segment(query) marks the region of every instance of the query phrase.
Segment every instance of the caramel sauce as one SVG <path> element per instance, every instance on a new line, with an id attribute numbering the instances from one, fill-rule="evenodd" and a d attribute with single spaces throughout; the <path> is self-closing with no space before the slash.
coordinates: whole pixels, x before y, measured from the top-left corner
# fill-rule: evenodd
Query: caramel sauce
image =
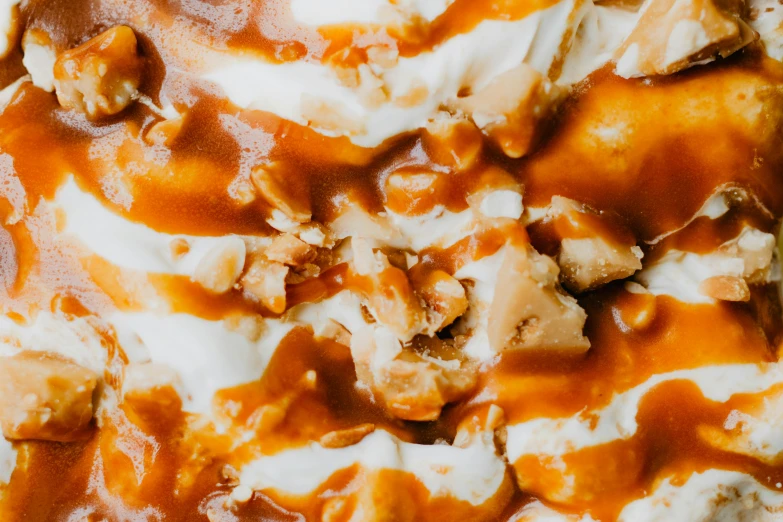
<path id="1" fill-rule="evenodd" d="M 554 243 L 549 236 L 578 237 L 600 230 L 623 244 L 647 242 L 684 225 L 719 186 L 729 183 L 748 188 L 774 216 L 783 213 L 783 135 L 748 116 L 748 85 L 762 89 L 783 82 L 780 65 L 749 53 L 661 80 L 622 80 L 606 69 L 593 74 L 565 103 L 540 149 L 528 158 L 511 161 L 483 142 L 475 165 L 459 170 L 434 148 L 425 132 L 412 132 L 369 150 L 259 111 L 243 111 L 188 82 L 172 91 L 175 103 L 185 113 L 179 135 L 165 148 L 143 139 L 158 117 L 138 104 L 120 116 L 95 123 L 59 107 L 54 96 L 26 84 L 0 116 L 0 150 L 13 158 L 13 173 L 24 189 L 27 211 L 21 221 L 0 226 L 0 304 L 6 313 L 27 317 L 35 310 L 61 306 L 80 315 L 140 306 L 117 270 L 100 259 L 82 259 L 56 245 L 57 218 L 36 207 L 41 198 L 51 200 L 68 175 L 117 214 L 163 232 L 206 235 L 270 233 L 266 203 L 241 201 L 231 189 L 249 181 L 253 166 L 274 162 L 289 191 L 312 205 L 314 220 L 333 220 L 346 198 L 375 213 L 389 207 L 406 215 L 422 215 L 439 205 L 456 212 L 468 208 L 466 196 L 485 186 L 503 186 L 509 177 L 525 184 L 525 205 L 543 207 L 557 194 L 591 205 L 605 219 L 550 224 L 554 230 L 525 229 L 518 224 L 481 230 L 447 248 L 419 252 L 423 268 L 453 273 L 466 263 L 492 254 L 508 241 Z M 255 493 L 251 502 L 232 510 L 225 507 L 230 488 L 219 476 L 223 465 L 302 446 L 332 431 L 370 422 L 412 443 L 453 442 L 459 422 L 486 408 L 490 396 L 512 423 L 543 417 L 559 418 L 606 407 L 612 397 L 664 372 L 719 364 L 776 362 L 781 338 L 781 314 L 775 288 L 755 288 L 750 304 L 688 305 L 667 297 L 638 296 L 613 285 L 580 298 L 589 316 L 585 331 L 592 345 L 586 354 L 507 352 L 482 373 L 473 397 L 446 408 L 438 422 L 416 423 L 396 420 L 359 387 L 349 349 L 297 327 L 282 341 L 259 380 L 217 393 L 216 406 L 231 422 L 253 434 L 250 444 L 235 451 L 229 436 L 198 429 L 170 390 L 159 390 L 154 400 L 130 399 L 105 418 L 89 440 L 70 443 L 20 442 L 20 461 L 0 504 L 7 521 L 122 520 L 318 520 L 331 497 L 346 497 L 345 519 L 360 501 L 395 514 L 395 520 L 507 520 L 534 496 L 611 521 L 625 503 L 649 493 L 661 476 L 674 475 L 681 482 L 691 473 L 712 468 L 744 471 L 767 485 L 783 480 L 781 468 L 719 448 L 704 436 L 704 426 L 722 430 L 728 411 L 759 399 L 737 395 L 724 404 L 707 401 L 691 382 L 664 382 L 641 399 L 635 436 L 563 456 L 576 485 L 574 496 L 556 496 L 565 479 L 544 460 L 527 456 L 512 465 L 525 491 L 516 489 L 509 477 L 489 505 L 475 507 L 448 497 L 434 497 L 410 474 L 388 470 L 373 474 L 355 467 L 337 472 L 312 495 L 292 498 Z M 47 30 L 58 49 L 72 48 L 112 25 L 127 24 L 136 29 L 149 70 L 142 91 L 156 99 L 170 77 L 160 53 L 168 34 L 193 34 L 206 45 L 257 52 L 270 61 L 315 60 L 352 64 L 363 61 L 369 45 L 396 45 L 404 57 L 432 49 L 453 35 L 465 33 L 485 19 L 514 20 L 552 4 L 549 0 L 526 2 L 457 0 L 431 24 L 389 29 L 342 26 L 314 29 L 297 25 L 283 0 L 211 2 L 163 0 L 142 3 L 153 11 L 152 21 L 133 18 L 119 3 L 102 0 L 26 1 L 22 13 L 28 27 Z M 756 208 L 742 207 L 712 221 L 702 217 L 649 251 L 677 248 L 706 253 L 748 225 L 771 231 L 775 221 Z M 235 312 L 264 313 L 233 291 L 216 298 L 183 278 L 151 276 L 148 283 L 169 298 L 172 309 L 215 320 Z M 288 306 L 322 300 L 346 288 L 361 290 L 363 282 L 338 264 L 314 278 L 287 288 Z M 408 200 L 394 196 L 385 186 L 390 174 L 428 172 L 438 177 L 433 193 Z M 0 83 L 7 84 L 21 69 L 18 51 L 0 67 Z M 447 144 L 457 151 L 474 146 L 478 131 Z M 117 385 L 123 353 L 115 351 L 108 380 Z M 14 202 L 3 192 L 2 216 L 7 217 Z M 650 314 L 649 322 L 634 322 L 640 313 Z M 363 484 L 371 497 L 356 496 Z M 764 110 L 779 111 L 773 100 Z"/>

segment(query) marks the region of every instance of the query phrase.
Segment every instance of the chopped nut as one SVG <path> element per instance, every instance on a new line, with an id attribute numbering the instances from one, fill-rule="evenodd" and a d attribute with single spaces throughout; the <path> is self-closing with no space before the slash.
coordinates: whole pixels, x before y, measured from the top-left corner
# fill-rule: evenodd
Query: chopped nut
<path id="1" fill-rule="evenodd" d="M 169 243 L 170 253 L 173 260 L 177 261 L 189 253 L 190 249 L 190 244 L 186 239 L 182 238 L 176 238 Z"/>
<path id="2" fill-rule="evenodd" d="M 245 484 L 240 484 L 233 488 L 229 496 L 231 502 L 241 504 L 247 503 L 251 499 L 253 495 L 253 490 Z"/>
<path id="3" fill-rule="evenodd" d="M 451 324 L 468 309 L 468 300 L 464 288 L 460 282 L 443 270 L 415 270 L 410 273 L 411 281 L 415 290 L 425 302 L 429 327 L 425 333 L 432 335 Z"/>
<path id="4" fill-rule="evenodd" d="M 399 55 L 398 49 L 396 47 L 392 47 L 380 45 L 373 45 L 368 47 L 366 51 L 369 63 L 373 65 L 377 65 L 383 68 L 389 68 L 394 67 L 397 63 Z"/>
<path id="5" fill-rule="evenodd" d="M 322 509 L 321 522 L 339 522 L 346 519 L 346 512 L 348 508 L 348 503 L 346 499 L 339 497 L 332 497 L 325 501 Z"/>
<path id="6" fill-rule="evenodd" d="M 262 316 L 257 315 L 234 314 L 224 318 L 223 322 L 227 329 L 241 334 L 249 340 L 253 342 L 258 341 L 266 329 L 266 325 Z"/>
<path id="7" fill-rule="evenodd" d="M 330 248 L 334 246 L 335 240 L 329 230 L 321 224 L 312 222 L 299 226 L 297 231 L 299 239 L 310 245 L 323 248 Z"/>
<path id="8" fill-rule="evenodd" d="M 758 38 L 758 34 L 741 18 L 744 1 L 696 0 L 648 0 L 634 29 L 615 54 L 617 74 L 624 77 L 670 74 L 719 55 L 724 58 Z"/>
<path id="9" fill-rule="evenodd" d="M 351 351 L 359 381 L 367 385 L 382 398 L 391 414 L 406 420 L 427 421 L 437 419 L 443 406 L 463 396 L 472 389 L 476 381 L 475 373 L 470 363 L 462 358 L 460 352 L 444 350 L 439 353 L 438 348 L 445 348 L 444 344 L 436 338 L 431 342 L 436 343 L 428 355 L 422 355 L 408 347 L 403 347 L 388 329 L 369 326 L 355 332 L 351 340 Z"/>
<path id="10" fill-rule="evenodd" d="M 279 403 L 263 405 L 253 412 L 246 422 L 250 426 L 258 433 L 263 434 L 272 432 L 285 418 L 290 401 L 283 401 Z"/>
<path id="11" fill-rule="evenodd" d="M 561 247 L 557 260 L 562 272 L 561 276 L 564 286 L 575 292 L 583 292 L 615 280 L 629 277 L 642 268 L 641 260 L 643 256 L 641 249 L 632 242 L 633 238 L 627 239 L 611 232 L 596 211 L 567 198 L 554 196 L 547 213 L 549 219 L 555 220 L 555 228 L 561 240 Z"/>
<path id="12" fill-rule="evenodd" d="M 730 276 L 713 276 L 702 281 L 699 286 L 699 291 L 703 294 L 709 297 L 720 300 L 746 302 L 750 300 L 750 290 L 746 281 L 740 277 Z"/>
<path id="13" fill-rule="evenodd" d="M 358 443 L 366 436 L 375 431 L 375 424 L 367 423 L 348 429 L 333 431 L 323 435 L 320 439 L 321 446 L 328 448 L 340 448 L 350 446 Z"/>
<path id="14" fill-rule="evenodd" d="M 344 326 L 331 319 L 328 319 L 322 323 L 316 325 L 314 329 L 314 335 L 316 339 L 330 339 L 338 343 L 346 346 L 350 346 L 351 334 Z"/>
<path id="15" fill-rule="evenodd" d="M 431 159 L 439 164 L 452 167 L 459 171 L 467 170 L 475 164 L 483 147 L 483 139 L 479 130 L 466 118 L 453 116 L 446 112 L 441 112 L 426 123 L 426 132 L 422 133 L 422 142 Z"/>
<path id="16" fill-rule="evenodd" d="M 768 277 L 776 244 L 774 236 L 751 227 L 745 227 L 738 237 L 723 244 L 718 250 L 721 253 L 740 258 L 743 262 L 743 267 L 742 277 L 751 284 L 765 281 Z"/>
<path id="17" fill-rule="evenodd" d="M 220 473 L 220 479 L 221 483 L 231 486 L 235 486 L 239 484 L 240 476 L 238 471 L 233 466 L 226 464 L 221 468 Z"/>
<path id="18" fill-rule="evenodd" d="M 275 209 L 283 213 L 285 217 L 297 223 L 305 223 L 310 221 L 311 217 L 309 202 L 296 197 L 289 192 L 271 169 L 275 166 L 272 165 L 268 166 L 260 166 L 253 169 L 251 173 L 251 178 L 260 195 Z"/>
<path id="19" fill-rule="evenodd" d="M 301 266 L 315 259 L 317 253 L 308 244 L 291 234 L 284 233 L 274 239 L 271 245 L 266 249 L 265 254 L 268 259 L 292 266 Z"/>
<path id="20" fill-rule="evenodd" d="M 445 190 L 445 178 L 440 173 L 406 169 L 394 172 L 387 177 L 384 189 L 386 207 L 395 212 L 403 215 L 420 213 L 432 207 L 434 201 L 439 200 L 438 195 Z"/>
<path id="21" fill-rule="evenodd" d="M 575 299 L 561 291 L 557 286 L 558 267 L 551 258 L 537 253 L 532 247 L 507 244 L 496 284 L 494 297 L 490 306 L 488 324 L 488 336 L 492 350 L 541 348 L 580 351 L 588 350 L 591 342 L 581 333 L 587 316 Z"/>
<path id="22" fill-rule="evenodd" d="M 494 430 L 502 426 L 506 421 L 505 414 L 504 410 L 500 407 L 494 404 L 489 407 L 485 424 L 485 429 L 490 430 Z"/>
<path id="23" fill-rule="evenodd" d="M 79 110 L 86 113 L 90 118 L 113 115 L 127 107 L 138 93 L 143 70 L 143 61 L 137 50 L 137 41 L 132 29 L 126 26 L 117 26 L 95 37 L 78 47 L 63 53 L 58 57 L 54 67 L 55 86 L 59 102 L 62 106 Z"/>
<path id="24" fill-rule="evenodd" d="M 194 272 L 193 279 L 206 289 L 215 293 L 224 293 L 231 289 L 237 281 L 242 272 L 245 263 L 246 249 L 244 241 L 237 236 L 227 236 L 209 250 L 199 262 Z"/>
<path id="25" fill-rule="evenodd" d="M 259 256 L 253 260 L 245 275 L 241 278 L 240 283 L 245 293 L 249 294 L 274 313 L 284 313 L 286 306 L 286 298 L 285 283 L 289 268 L 281 263 L 268 260 Z"/>
<path id="26" fill-rule="evenodd" d="M 368 307 L 375 320 L 389 328 L 402 342 L 407 342 L 427 328 L 427 319 L 426 314 L 413 290 L 405 272 L 391 265 L 383 253 L 373 251 L 367 242 L 361 238 L 353 237 L 352 242 L 354 253 L 354 269 L 358 274 L 366 276 L 369 284 L 365 292 Z"/>
<path id="27" fill-rule="evenodd" d="M 393 100 L 395 105 L 403 108 L 414 107 L 422 104 L 427 98 L 429 94 L 429 89 L 426 83 L 420 80 L 415 80 L 411 82 L 408 90 L 404 94 L 398 95 Z"/>
<path id="28" fill-rule="evenodd" d="M 531 66 L 523 63 L 518 66 L 500 75 L 478 93 L 456 100 L 453 104 L 456 108 L 471 116 L 474 123 L 510 158 L 519 158 L 529 153 L 535 145 L 539 137 L 539 123 L 552 113 L 561 97 L 561 91 Z"/>
<path id="29" fill-rule="evenodd" d="M 358 93 L 361 100 L 364 105 L 370 108 L 377 108 L 387 101 L 388 97 L 384 83 L 372 70 L 367 64 L 360 64 L 357 68 L 359 79 Z"/>
<path id="30" fill-rule="evenodd" d="M 12 356 L 0 357 L 0 422 L 4 436 L 8 439 L 33 439 L 59 441 L 70 441 L 83 435 L 93 416 L 93 393 L 96 389 L 98 377 L 94 372 L 64 357 L 48 352 L 24 351 Z"/>
<path id="31" fill-rule="evenodd" d="M 170 147 L 180 132 L 184 121 L 182 117 L 164 120 L 155 123 L 145 135 L 144 140 L 151 145 L 161 145 Z"/>
<path id="32" fill-rule="evenodd" d="M 301 98 L 301 113 L 303 118 L 307 121 L 310 126 L 324 130 L 343 133 L 350 135 L 354 135 L 359 134 L 364 131 L 364 124 L 346 108 L 333 100 L 326 100 L 318 98 L 308 94 L 303 94 Z"/>
<path id="33" fill-rule="evenodd" d="M 511 187 L 513 188 L 491 189 L 487 189 L 476 192 L 468 196 L 467 200 L 471 207 L 477 211 L 482 217 L 493 219 L 504 218 L 509 219 L 520 220 L 524 210 L 521 191 L 520 187 Z"/>
<path id="34" fill-rule="evenodd" d="M 628 277 L 642 268 L 641 259 L 643 255 L 641 249 L 635 245 L 630 247 L 619 245 L 614 245 L 599 237 L 591 238 L 573 239 L 567 238 L 562 241 L 558 262 L 562 271 L 564 285 L 573 291 L 580 292 L 600 286 L 611 281 Z"/>

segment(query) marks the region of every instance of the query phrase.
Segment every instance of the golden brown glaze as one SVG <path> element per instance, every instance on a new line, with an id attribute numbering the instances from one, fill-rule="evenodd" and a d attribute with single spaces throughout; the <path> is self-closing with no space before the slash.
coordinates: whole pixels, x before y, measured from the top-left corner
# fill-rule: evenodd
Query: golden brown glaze
<path id="1" fill-rule="evenodd" d="M 506 242 L 532 243 L 540 252 L 555 255 L 559 239 L 588 237 L 600 229 L 619 244 L 640 244 L 650 260 L 671 248 L 708 253 L 749 225 L 772 233 L 783 210 L 783 134 L 767 122 L 783 120 L 783 66 L 752 49 L 734 57 L 668 78 L 624 81 L 604 67 L 578 86 L 553 119 L 537 152 L 514 161 L 502 155 L 472 126 L 443 144 L 421 129 L 368 150 L 267 113 L 240 109 L 198 83 L 183 80 L 172 97 L 184 114 L 181 127 L 169 143 L 144 139 L 160 117 L 141 104 L 97 122 L 59 106 L 55 96 L 25 83 L 0 115 L 0 152 L 13 163 L 14 183 L 6 182 L 0 169 L 0 310 L 24 324 L 37 308 L 84 316 L 142 307 L 120 270 L 96 256 L 80 257 L 55 241 L 63 223 L 38 201 L 51 199 L 69 176 L 117 214 L 161 232 L 200 235 L 269 235 L 270 204 L 233 197 L 231 188 L 249 182 L 253 166 L 275 162 L 275 173 L 294 197 L 309 204 L 315 221 L 328 222 L 338 215 L 345 197 L 374 214 L 388 208 L 405 215 L 423 215 L 438 205 L 455 212 L 469 208 L 467 197 L 483 188 L 522 183 L 527 207 L 546 207 L 556 194 L 590 205 L 602 219 L 489 225 L 449 247 L 419 251 L 419 271 L 454 273 L 465 264 L 496 253 Z M 730 410 L 760 402 L 759 396 L 735 396 L 726 403 L 709 402 L 691 382 L 662 383 L 644 396 L 637 417 L 639 429 L 633 437 L 567 454 L 563 459 L 575 481 L 575 493 L 567 498 L 555 495 L 565 478 L 545 458 L 526 456 L 511 465 L 500 492 L 484 506 L 432 495 L 413 475 L 393 470 L 367 472 L 358 466 L 338 471 L 313 494 L 300 497 L 257 491 L 249 503 L 230 509 L 225 504 L 233 484 L 223 467 L 303 446 L 331 432 L 368 423 L 417 444 L 453 443 L 462 422 L 485 415 L 490 403 L 501 407 L 509 424 L 541 417 L 559 418 L 599 409 L 655 374 L 710 365 L 775 363 L 779 355 L 782 321 L 776 288 L 756 287 L 750 303 L 686 304 L 669 297 L 630 293 L 618 282 L 581 296 L 591 349 L 578 355 L 539 351 L 503 353 L 482 368 L 471 396 L 446 407 L 437 422 L 408 422 L 393 417 L 359 386 L 349 348 L 298 326 L 283 339 L 259 380 L 218 392 L 214 406 L 235 430 L 222 433 L 182 410 L 181 399 L 169 388 L 127 400 L 101 417 L 89 440 L 66 443 L 31 441 L 16 444 L 20 457 L 8 488 L 0 493 L 2 521 L 170 521 L 321 520 L 327 510 L 336 520 L 348 520 L 357 503 L 368 503 L 394 520 L 507 520 L 535 497 L 609 522 L 625 504 L 648 493 L 659 476 L 672 475 L 684 481 L 691 473 L 713 468 L 743 471 L 765 484 L 783 481 L 783 467 L 715 448 L 700 435 L 706 427 L 722 427 Z M 107 0 L 31 0 L 21 4 L 25 27 L 46 30 L 59 50 L 68 49 L 119 23 L 135 29 L 147 69 L 140 91 L 157 101 L 163 83 L 174 81 L 157 49 L 168 32 L 188 31 L 204 45 L 257 53 L 271 61 L 365 62 L 367 47 L 394 41 L 403 57 L 426 51 L 488 19 L 515 20 L 553 3 L 548 0 L 529 2 L 456 0 L 430 25 L 414 19 L 384 27 L 303 27 L 294 21 L 285 0 L 211 2 L 160 0 L 139 2 L 155 13 L 152 20 L 137 19 Z M 158 274 L 145 281 L 165 298 L 170 310 L 216 321 L 235 313 L 278 316 L 234 289 L 215 296 L 185 277 Z M 286 286 L 286 308 L 317 302 L 346 289 L 362 294 L 369 283 L 343 263 L 325 263 L 318 275 Z M 720 219 L 688 221 L 717 189 L 734 185 L 754 194 Z M 389 175 L 423 172 L 435 177 L 433 192 L 411 198 L 387 188 Z M 105 333 L 113 358 L 106 380 L 117 382 L 124 356 L 109 330 Z M 6 84 L 20 75 L 19 56 L 13 54 L 0 65 L 0 83 Z M 474 161 L 462 169 L 440 147 L 477 153 Z M 250 442 L 236 450 L 231 436 L 251 433 Z M 601 127 L 615 129 L 612 140 L 602 138 Z M 22 207 L 22 219 L 7 219 Z"/>

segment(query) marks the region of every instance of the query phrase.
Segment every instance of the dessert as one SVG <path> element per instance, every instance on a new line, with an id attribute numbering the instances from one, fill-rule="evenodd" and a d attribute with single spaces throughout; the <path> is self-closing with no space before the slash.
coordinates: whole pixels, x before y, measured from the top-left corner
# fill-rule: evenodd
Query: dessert
<path id="1" fill-rule="evenodd" d="M 783 207 L 783 6 L 774 0 L 352 0 L 100 1 L 10 0 L 0 4 L 0 457 L 0 518 L 4 521 L 420 521 L 771 521 L 783 518 L 783 367 L 779 361 L 783 337 L 778 236 Z"/>

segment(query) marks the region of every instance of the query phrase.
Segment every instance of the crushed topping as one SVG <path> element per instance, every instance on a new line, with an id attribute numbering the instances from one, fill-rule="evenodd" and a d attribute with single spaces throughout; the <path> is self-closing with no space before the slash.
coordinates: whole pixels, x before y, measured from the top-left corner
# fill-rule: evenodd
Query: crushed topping
<path id="1" fill-rule="evenodd" d="M 8 50 L 0 43 L 0 451 L 0 520 L 343 521 L 517 520 L 688 521 L 708 516 L 746 518 L 780 511 L 783 476 L 779 357 L 783 340 L 778 237 L 783 211 L 783 73 L 779 6 L 775 0 L 562 0 L 484 2 L 450 0 L 157 2 L 13 0 L 0 10 Z"/>
<path id="2" fill-rule="evenodd" d="M 75 109 L 85 113 L 91 118 L 97 118 L 114 115 L 125 109 L 136 97 L 141 83 L 144 63 L 138 52 L 138 43 L 133 30 L 126 26 L 117 26 L 91 39 L 84 44 L 59 55 L 54 65 L 54 83 L 58 100 L 63 107 Z"/>

